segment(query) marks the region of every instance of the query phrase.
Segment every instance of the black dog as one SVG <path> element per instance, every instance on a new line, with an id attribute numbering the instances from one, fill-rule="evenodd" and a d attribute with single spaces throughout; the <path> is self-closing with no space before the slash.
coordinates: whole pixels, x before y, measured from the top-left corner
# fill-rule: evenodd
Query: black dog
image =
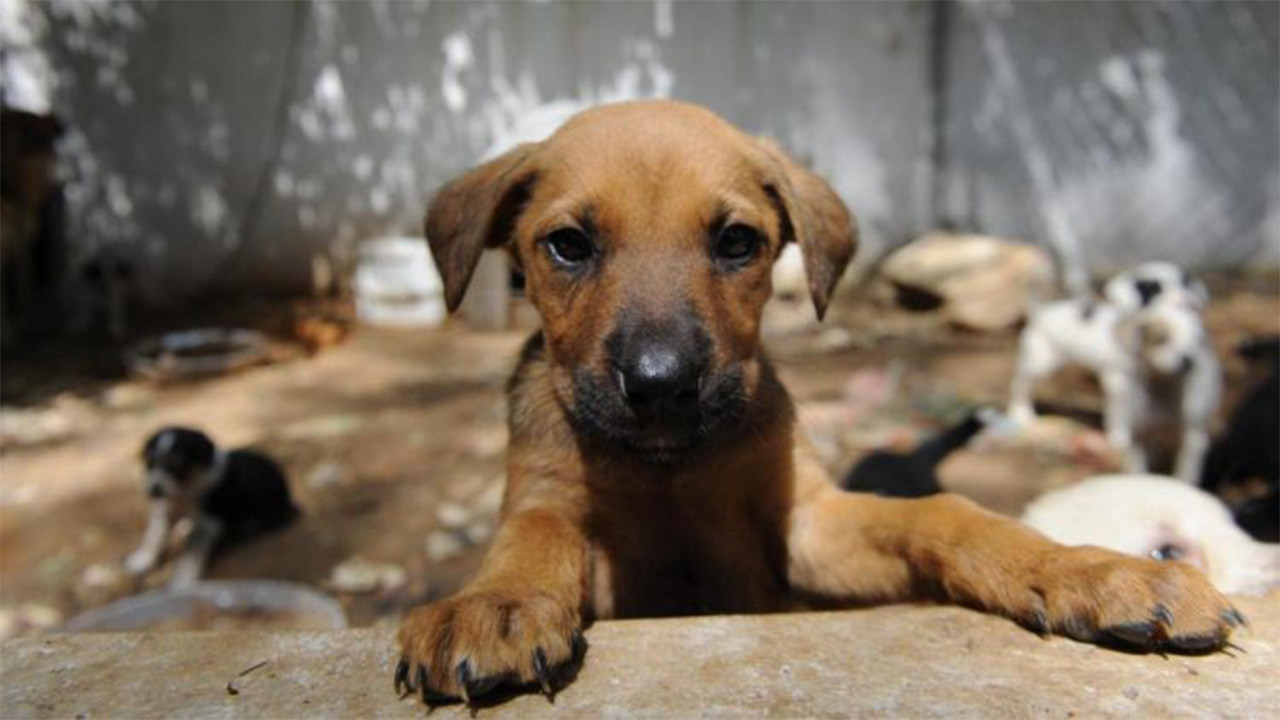
<path id="1" fill-rule="evenodd" d="M 174 570 L 172 582 L 179 586 L 198 580 L 211 553 L 284 526 L 298 516 L 298 510 L 292 501 L 284 474 L 270 458 L 249 450 L 221 451 L 200 431 L 180 427 L 168 427 L 159 431 L 148 440 L 142 452 L 146 471 L 145 487 L 151 502 L 151 516 L 141 546 L 126 559 L 126 569 L 133 574 L 143 574 L 156 567 L 172 527 L 182 517 L 191 516 L 195 524 Z"/>
<path id="2" fill-rule="evenodd" d="M 1268 486 L 1264 493 L 1256 495 L 1234 509 L 1235 521 L 1257 540 L 1271 542 L 1280 541 L 1280 335 L 1243 342 L 1236 352 L 1250 363 L 1267 368 L 1267 376 L 1249 394 L 1233 413 L 1225 433 L 1212 446 L 1205 462 L 1201 482 L 1203 488 L 1212 492 L 1218 492 L 1247 482 L 1261 480 Z"/>
<path id="3" fill-rule="evenodd" d="M 868 454 L 855 465 L 842 481 L 841 487 L 847 491 L 872 493 L 888 497 L 917 498 L 942 493 L 936 474 L 936 468 L 949 454 L 965 445 L 994 420 L 994 411 L 989 408 L 979 408 L 970 412 L 960 423 L 923 441 L 911 453 L 898 453 L 886 451 L 876 451 Z"/>

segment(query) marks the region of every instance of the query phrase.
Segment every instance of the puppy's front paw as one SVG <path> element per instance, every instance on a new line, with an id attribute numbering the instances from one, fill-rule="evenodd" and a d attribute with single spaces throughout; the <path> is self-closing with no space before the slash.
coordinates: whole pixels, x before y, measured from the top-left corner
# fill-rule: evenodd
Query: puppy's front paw
<path id="1" fill-rule="evenodd" d="M 550 697 L 562 680 L 565 670 L 578 662 L 585 650 L 578 613 L 543 592 L 499 589 L 466 590 L 454 597 L 412 610 L 400 629 L 401 658 L 395 672 L 396 692 L 416 692 L 429 704 L 459 698 L 468 702 L 501 686 L 537 686 Z"/>
<path id="2" fill-rule="evenodd" d="M 1245 619 L 1213 586 L 1199 570 L 1180 562 L 1162 562 L 1130 557 L 1092 547 L 1061 547 L 1049 552 L 1033 573 L 1032 598 L 1022 620 L 1033 627 L 1062 634 L 1082 641 L 1158 650 L 1169 650 L 1193 653 L 1213 651 L 1224 646 L 1234 628 L 1245 623 Z"/>

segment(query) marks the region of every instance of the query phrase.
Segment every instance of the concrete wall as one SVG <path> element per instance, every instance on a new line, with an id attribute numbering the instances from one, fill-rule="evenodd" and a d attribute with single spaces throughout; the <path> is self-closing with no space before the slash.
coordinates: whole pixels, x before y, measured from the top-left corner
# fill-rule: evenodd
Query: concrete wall
<path id="1" fill-rule="evenodd" d="M 940 221 L 994 233 L 1037 239 L 1056 249 L 1061 259 L 1078 256 L 1082 267 L 1103 271 L 1158 256 L 1196 267 L 1236 267 L 1256 259 L 1274 266 L 1280 256 L 1280 89 L 1280 5 L 1274 3 L 1118 2 L 1015 4 L 970 3 L 939 6 L 946 39 L 941 68 L 943 140 L 939 149 L 938 209 Z"/>
<path id="2" fill-rule="evenodd" d="M 705 104 L 752 131 L 773 136 L 830 178 L 863 219 L 868 259 L 940 222 L 1074 248 L 1093 270 L 1159 253 L 1202 265 L 1235 265 L 1280 242 L 1276 4 L 1111 4 L 1076 3 L 1017 5 L 905 3 L 433 2 L 156 3 L 123 1 L 108 3 L 42 2 L 25 5 L 55 108 L 75 129 L 65 142 L 74 245 L 83 256 L 107 246 L 140 264 L 146 296 L 159 301 L 222 285 L 294 290 L 308 285 L 315 256 L 347 263 L 358 240 L 382 233 L 417 232 L 427 196 L 443 181 L 504 144 L 547 132 L 575 109 L 611 99 L 672 96 Z"/>

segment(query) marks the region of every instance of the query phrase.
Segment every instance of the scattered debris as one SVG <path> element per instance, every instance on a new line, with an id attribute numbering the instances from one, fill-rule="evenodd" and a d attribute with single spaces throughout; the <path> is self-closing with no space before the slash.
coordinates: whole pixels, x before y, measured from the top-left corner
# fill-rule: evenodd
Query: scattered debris
<path id="1" fill-rule="evenodd" d="M 58 625 L 63 619 L 62 613 L 56 609 L 45 605 L 28 603 L 11 610 L 0 608 L 0 640 L 20 635 L 33 630 L 44 630 Z"/>
<path id="2" fill-rule="evenodd" d="M 98 415 L 92 404 L 70 393 L 62 393 L 55 397 L 48 406 L 24 408 L 8 407 L 0 408 L 0 450 L 15 447 L 37 445 L 63 441 L 82 433 L 94 424 Z"/>
<path id="3" fill-rule="evenodd" d="M 135 410 L 149 407 L 154 404 L 156 395 L 154 388 L 140 383 L 120 383 L 109 388 L 102 393 L 101 400 L 104 407 L 113 410 Z"/>
<path id="4" fill-rule="evenodd" d="M 306 350 L 308 354 L 313 355 L 342 342 L 350 332 L 349 326 L 337 320 L 321 316 L 307 316 L 294 321 L 292 335 Z"/>
<path id="5" fill-rule="evenodd" d="M 466 551 L 470 545 L 469 538 L 463 533 L 447 530 L 437 530 L 430 533 L 425 543 L 425 547 L 429 560 L 433 563 L 443 562 L 457 557 Z"/>
<path id="6" fill-rule="evenodd" d="M 340 484 L 346 479 L 346 472 L 342 465 L 336 462 L 328 461 L 320 464 L 313 468 L 306 476 L 305 483 L 310 489 L 317 490 Z"/>
<path id="7" fill-rule="evenodd" d="M 267 665 L 270 661 L 264 660 L 238 673 L 237 677 L 228 682 L 226 686 L 226 690 L 229 695 L 238 695 L 241 688 L 241 679 L 253 672 Z"/>
<path id="8" fill-rule="evenodd" d="M 459 528 L 465 526 L 471 520 L 472 514 L 470 510 L 458 503 L 445 501 L 439 504 L 436 509 L 437 518 L 442 525 L 448 528 Z"/>
<path id="9" fill-rule="evenodd" d="M 405 570 L 399 565 L 368 560 L 357 554 L 333 568 L 328 584 L 335 591 L 358 594 L 396 589 L 405 583 L 406 577 Z"/>

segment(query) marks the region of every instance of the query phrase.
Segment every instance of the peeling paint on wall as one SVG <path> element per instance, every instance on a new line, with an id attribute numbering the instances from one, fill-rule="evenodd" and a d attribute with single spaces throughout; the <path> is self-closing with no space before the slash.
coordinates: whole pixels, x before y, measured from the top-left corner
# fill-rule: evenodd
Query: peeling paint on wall
<path id="1" fill-rule="evenodd" d="M 830 180 L 864 222 L 864 262 L 939 222 L 1056 245 L 1092 272 L 1160 253 L 1192 264 L 1239 264 L 1276 245 L 1280 200 L 1276 4 L 959 4 L 938 50 L 931 3 L 613 3 L 397 2 L 185 3 L 4 0 L 4 45 L 35 53 L 29 76 L 71 125 L 63 147 L 75 253 L 85 257 L 108 247 L 137 257 L 157 299 L 219 281 L 280 289 L 309 287 L 316 257 L 341 269 L 362 239 L 419 231 L 427 196 L 454 174 L 521 141 L 542 139 L 574 113 L 595 103 L 673 96 L 707 105 L 750 131 L 770 135 Z M 19 27 L 8 22 L 15 7 L 25 19 Z"/>

